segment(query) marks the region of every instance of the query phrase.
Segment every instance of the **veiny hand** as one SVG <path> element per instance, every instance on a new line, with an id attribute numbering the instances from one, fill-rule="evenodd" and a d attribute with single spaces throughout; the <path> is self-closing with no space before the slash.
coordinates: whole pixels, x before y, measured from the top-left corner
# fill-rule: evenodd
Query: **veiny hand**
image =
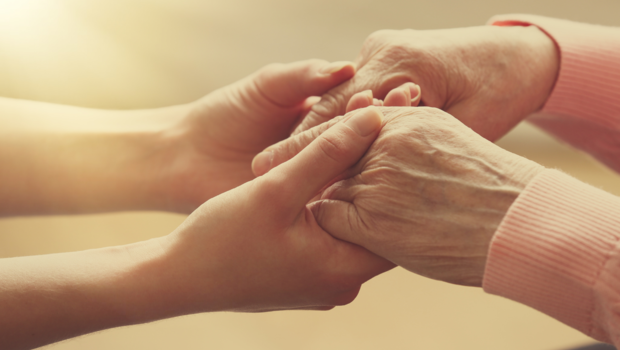
<path id="1" fill-rule="evenodd" d="M 384 125 L 381 133 L 364 157 L 337 182 L 323 192 L 321 200 L 313 203 L 311 208 L 320 226 L 335 237 L 358 244 L 379 255 L 413 272 L 432 278 L 463 285 L 481 286 L 490 241 L 508 209 L 527 184 L 544 167 L 504 150 L 481 137 L 449 114 L 433 108 L 383 107 Z M 272 163 L 262 166 L 257 173 L 261 174 L 285 161 L 326 130 L 351 116 L 346 114 L 282 142 L 270 149 Z M 403 96 L 401 87 L 395 91 Z M 357 94 L 355 100 L 360 99 L 363 94 Z M 373 103 L 368 99 L 366 105 Z"/>
<path id="2" fill-rule="evenodd" d="M 320 60 L 310 60 L 288 64 L 273 64 L 238 82 L 218 90 L 189 105 L 190 112 L 165 133 L 165 142 L 169 150 L 160 163 L 160 176 L 164 184 L 169 211 L 191 212 L 206 200 L 242 184 L 254 178 L 250 166 L 252 158 L 266 147 L 289 136 L 294 127 L 321 95 L 354 75 L 355 69 L 351 62 L 328 62 Z"/>
<path id="3" fill-rule="evenodd" d="M 331 90 L 316 104 L 294 133 L 301 132 L 344 113 L 348 101 L 355 93 L 365 90 L 372 90 L 376 98 L 384 98 L 389 91 L 407 82 L 417 83 L 423 92 L 422 105 L 440 108 L 452 115 L 484 137 L 492 141 L 497 140 L 528 115 L 542 107 L 553 87 L 559 68 L 559 59 L 553 41 L 536 27 L 508 27 L 485 26 L 479 27 L 424 31 L 408 30 L 384 30 L 373 33 L 366 41 L 357 60 L 357 73 L 351 80 Z"/>
<path id="4" fill-rule="evenodd" d="M 375 109 L 365 109 L 356 113 L 345 122 L 334 126 L 287 163 L 258 178 L 208 201 L 199 208 L 169 238 L 171 245 L 170 269 L 174 278 L 167 282 L 180 292 L 188 305 L 184 313 L 222 310 L 255 311 L 302 308 L 307 309 L 326 309 L 352 301 L 357 294 L 361 284 L 373 276 L 394 267 L 393 265 L 358 246 L 335 239 L 320 227 L 307 207 L 307 202 L 342 172 L 356 163 L 377 136 L 381 126 L 381 114 Z"/>

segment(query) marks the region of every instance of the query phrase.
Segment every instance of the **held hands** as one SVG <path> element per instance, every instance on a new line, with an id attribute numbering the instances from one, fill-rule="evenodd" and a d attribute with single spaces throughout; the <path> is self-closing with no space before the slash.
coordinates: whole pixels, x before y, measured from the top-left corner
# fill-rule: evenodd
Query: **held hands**
<path id="1" fill-rule="evenodd" d="M 319 103 L 315 104 L 295 133 L 309 129 L 345 112 L 346 102 L 357 92 L 371 89 L 376 98 L 384 98 L 389 91 L 406 82 L 418 83 L 424 93 L 423 105 L 442 109 L 452 115 L 484 137 L 492 141 L 498 139 L 527 116 L 542 107 L 553 87 L 559 68 L 559 60 L 554 43 L 548 36 L 535 27 L 506 27 L 484 26 L 478 27 L 424 31 L 406 30 L 398 31 L 384 30 L 373 33 L 366 41 L 356 61 L 358 71 L 352 79 L 328 92 Z"/>
<path id="2" fill-rule="evenodd" d="M 311 205 L 312 212 L 321 228 L 340 239 L 358 244 L 402 267 L 428 277 L 458 284 L 480 286 L 490 240 L 509 207 L 531 179 L 544 168 L 540 165 L 506 151 L 486 140 L 449 114 L 433 108 L 383 107 L 384 123 L 381 133 L 362 159 L 341 178 L 345 178 L 325 190 L 320 200 Z M 306 131 L 269 149 L 273 161 L 266 166 L 254 168 L 258 176 L 288 159 L 314 138 L 350 116 L 346 115 Z"/>
<path id="3" fill-rule="evenodd" d="M 322 94 L 353 76 L 355 72 L 352 62 L 328 62 L 320 60 L 309 60 L 288 64 L 273 64 L 265 67 L 249 77 L 214 92 L 188 106 L 190 111 L 164 135 L 165 145 L 170 145 L 167 156 L 162 159 L 160 169 L 168 210 L 184 212 L 190 212 L 208 199 L 253 179 L 250 163 L 253 157 L 267 146 L 286 138 L 312 105 Z"/>
<path id="4" fill-rule="evenodd" d="M 361 284 L 372 277 L 393 267 L 393 265 L 358 246 L 335 239 L 321 228 L 306 205 L 316 194 L 336 177 L 357 162 L 377 136 L 381 126 L 381 115 L 377 110 L 365 109 L 352 114 L 346 122 L 339 123 L 319 137 L 290 161 L 264 175 L 210 200 L 197 209 L 166 241 L 170 252 L 170 279 L 164 279 L 183 295 L 172 299 L 186 302 L 183 313 L 224 310 L 247 311 L 263 311 L 283 309 L 327 309 L 353 301 L 358 292 Z"/>

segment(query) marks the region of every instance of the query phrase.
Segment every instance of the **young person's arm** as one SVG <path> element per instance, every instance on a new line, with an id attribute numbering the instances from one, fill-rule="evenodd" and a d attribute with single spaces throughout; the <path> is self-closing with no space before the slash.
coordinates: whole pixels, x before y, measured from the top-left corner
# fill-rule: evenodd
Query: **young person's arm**
<path id="1" fill-rule="evenodd" d="M 320 228 L 306 205 L 318 192 L 346 169 L 358 161 L 377 136 L 381 127 L 381 114 L 376 110 L 364 110 L 331 129 L 292 160 L 265 175 L 207 201 L 170 235 L 131 245 L 52 255 L 0 259 L 0 349 L 28 349 L 103 329 L 140 323 L 192 313 L 219 311 L 265 311 L 291 309 L 327 310 L 350 302 L 355 298 L 362 283 L 375 275 L 392 268 L 392 264 L 355 245 L 337 240 Z"/>
<path id="2" fill-rule="evenodd" d="M 164 210 L 166 205 L 161 172 L 167 161 L 166 149 L 171 148 L 173 140 L 165 133 L 190 112 L 190 105 L 152 110 L 126 111 L 108 111 L 2 98 L 0 104 L 0 215 L 9 216 L 16 215 L 78 213 L 127 210 Z"/>
<path id="3" fill-rule="evenodd" d="M 130 210 L 164 210 L 190 213 L 208 199 L 238 186 L 254 178 L 251 169 L 252 158 L 266 147 L 289 136 L 292 129 L 317 96 L 354 75 L 354 68 L 351 62 L 328 62 L 320 60 L 309 60 L 287 64 L 273 64 L 240 81 L 218 90 L 197 101 L 184 105 L 149 110 L 115 111 L 82 108 L 29 101 L 0 98 L 0 216 L 46 214 L 62 214 Z"/>

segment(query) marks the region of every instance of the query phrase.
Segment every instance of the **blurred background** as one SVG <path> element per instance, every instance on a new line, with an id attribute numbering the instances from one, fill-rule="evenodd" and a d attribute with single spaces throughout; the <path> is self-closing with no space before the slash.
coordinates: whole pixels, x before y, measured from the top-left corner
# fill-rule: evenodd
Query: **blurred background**
<path id="1" fill-rule="evenodd" d="M 620 27 L 620 0 L 523 0 L 517 1 L 461 0 L 340 0 L 224 0 L 0 0 L 0 96 L 92 107 L 119 109 L 148 108 L 189 102 L 249 74 L 267 63 L 316 58 L 331 60 L 354 60 L 365 38 L 376 29 L 428 29 L 483 25 L 491 15 L 505 13 L 531 13 Z M 459 287 L 419 277 L 397 268 L 367 283 L 354 303 L 328 312 L 287 312 L 263 314 L 214 313 L 182 317 L 149 324 L 109 330 L 51 346 L 56 350 L 95 349 L 501 349 L 511 350 L 561 349 L 590 342 L 589 338 L 532 309 L 472 288 Z M 169 234 L 185 216 L 165 213 L 140 212 L 66 217 L 0 218 L 0 257 L 54 253 L 123 244 Z M 559 168 L 591 184 L 620 196 L 620 177 L 583 154 L 557 142 L 525 123 L 498 142 L 503 147 L 550 167 Z"/>

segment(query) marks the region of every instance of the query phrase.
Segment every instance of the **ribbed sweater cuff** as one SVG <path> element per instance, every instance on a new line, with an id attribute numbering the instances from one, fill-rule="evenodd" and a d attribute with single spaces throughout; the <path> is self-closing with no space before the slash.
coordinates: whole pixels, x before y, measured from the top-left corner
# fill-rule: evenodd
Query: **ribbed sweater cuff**
<path id="1" fill-rule="evenodd" d="M 563 20 L 531 15 L 514 14 L 495 16 L 489 22 L 490 24 L 505 25 L 535 25 L 548 34 L 556 43 L 560 52 L 561 62 L 559 76 L 553 91 L 542 111 L 548 113 L 571 116 L 585 119 L 600 125 L 618 129 L 620 125 L 620 28 L 610 27 L 579 23 Z"/>
<path id="2" fill-rule="evenodd" d="M 620 286 L 618 266 L 608 272 L 609 264 L 620 266 L 617 247 L 620 234 L 620 198 L 583 183 L 557 170 L 545 170 L 532 181 L 512 205 L 497 231 L 491 244 L 484 277 L 483 287 L 486 292 L 502 296 L 535 308 L 599 340 L 608 341 L 618 335 L 609 334 L 609 317 L 605 315 L 610 302 L 619 302 L 618 293 Z"/>

